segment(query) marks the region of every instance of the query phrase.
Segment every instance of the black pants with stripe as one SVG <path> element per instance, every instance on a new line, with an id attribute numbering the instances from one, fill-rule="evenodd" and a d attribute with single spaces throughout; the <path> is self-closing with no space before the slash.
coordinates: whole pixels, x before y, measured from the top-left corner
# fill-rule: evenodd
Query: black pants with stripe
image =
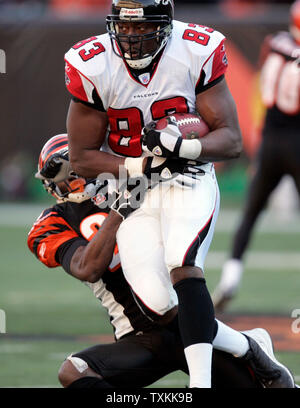
<path id="1" fill-rule="evenodd" d="M 159 328 L 144 333 L 130 334 L 112 344 L 101 344 L 93 346 L 73 355 L 86 361 L 90 368 L 99 374 L 110 384 L 117 387 L 145 387 L 150 385 L 170 373 L 179 370 L 187 374 L 188 371 L 183 350 L 183 346 L 178 332 L 164 328 Z M 228 388 L 260 388 L 246 364 L 239 359 L 229 354 L 219 351 L 214 351 L 213 355 L 212 374 L 212 387 L 217 389 Z M 188 379 L 186 384 L 179 385 L 183 388 L 188 384 Z M 172 384 L 166 384 L 166 388 L 172 386 Z"/>
<path id="2" fill-rule="evenodd" d="M 237 230 L 234 236 L 231 254 L 231 258 L 241 259 L 250 241 L 252 232 L 256 221 L 266 205 L 271 194 L 277 186 L 284 175 L 289 175 L 293 178 L 297 190 L 300 196 L 300 129 L 290 131 L 287 129 L 278 131 L 274 129 L 266 129 L 263 140 L 256 158 L 254 173 L 249 186 L 242 217 Z"/>

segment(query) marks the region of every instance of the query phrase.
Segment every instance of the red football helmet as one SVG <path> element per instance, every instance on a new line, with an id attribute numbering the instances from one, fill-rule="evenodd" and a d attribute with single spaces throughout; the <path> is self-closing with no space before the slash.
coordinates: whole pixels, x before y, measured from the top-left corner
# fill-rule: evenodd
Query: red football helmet
<path id="1" fill-rule="evenodd" d="M 296 0 L 292 5 L 290 11 L 290 31 L 296 42 L 300 44 L 300 0 Z"/>
<path id="2" fill-rule="evenodd" d="M 87 180 L 78 176 L 71 170 L 68 175 L 68 178 L 56 183 L 51 179 L 42 179 L 42 182 L 47 192 L 54 196 L 58 202 L 70 201 L 79 203 L 88 199 L 91 198 L 91 190 L 93 190 L 90 185 L 95 183 L 95 179 L 91 179 Z M 61 157 L 65 160 L 69 161 L 68 154 L 68 134 L 60 134 L 55 136 L 54 136 L 48 140 L 42 149 L 39 157 L 37 178 L 41 178 L 40 173 L 41 170 L 49 160 L 57 157 Z M 88 189 L 85 187 L 89 185 Z"/>

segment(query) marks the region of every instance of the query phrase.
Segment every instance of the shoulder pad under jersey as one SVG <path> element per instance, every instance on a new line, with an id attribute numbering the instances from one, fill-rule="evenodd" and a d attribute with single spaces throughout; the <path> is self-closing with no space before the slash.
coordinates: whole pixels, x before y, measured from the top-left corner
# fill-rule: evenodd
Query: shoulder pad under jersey
<path id="1" fill-rule="evenodd" d="M 84 40 L 80 41 L 73 46 L 69 50 L 65 55 L 65 76 L 66 86 L 69 92 L 74 96 L 86 102 L 95 103 L 92 95 L 93 91 L 98 89 L 98 82 L 101 75 L 108 76 L 107 61 L 107 51 L 111 46 L 108 34 L 102 34 L 104 35 L 94 36 Z"/>
<path id="2" fill-rule="evenodd" d="M 209 27 L 200 24 L 186 23 L 175 21 L 174 24 L 174 30 L 172 38 L 172 42 L 173 54 L 177 52 L 183 62 L 185 60 L 189 62 L 192 75 L 196 77 L 199 81 L 201 74 L 205 74 L 204 86 L 213 81 L 225 73 L 228 65 L 224 42 L 225 42 L 225 38 L 223 34 Z"/>

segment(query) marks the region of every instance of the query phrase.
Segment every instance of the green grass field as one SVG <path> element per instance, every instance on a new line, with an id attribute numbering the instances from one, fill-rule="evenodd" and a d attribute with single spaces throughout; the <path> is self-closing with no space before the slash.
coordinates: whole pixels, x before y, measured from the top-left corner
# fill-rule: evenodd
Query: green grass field
<path id="1" fill-rule="evenodd" d="M 90 341 L 76 340 L 75 336 L 102 334 L 112 334 L 112 330 L 106 316 L 106 312 L 99 306 L 99 302 L 85 285 L 69 276 L 60 268 L 48 269 L 38 262 L 27 248 L 26 239 L 31 224 L 39 214 L 42 207 L 2 205 L 0 209 L 1 268 L 0 307 L 6 314 L 6 334 L 0 334 L 0 387 L 59 387 L 57 372 L 60 365 L 67 355 L 91 345 Z M 272 215 L 267 215 L 257 229 L 247 255 L 245 274 L 239 296 L 229 307 L 228 313 L 285 315 L 290 318 L 292 310 L 300 308 L 300 255 L 299 248 L 300 228 L 299 217 L 288 220 L 278 220 Z M 237 214 L 233 211 L 227 210 L 220 213 L 214 240 L 207 259 L 206 276 L 209 287 L 213 289 L 218 279 L 222 264 L 229 250 L 232 234 L 237 221 Z M 298 382 L 300 382 L 300 353 L 288 351 L 275 353 L 293 372 Z M 177 372 L 152 385 L 156 387 L 184 387 L 188 382 L 187 375 Z"/>

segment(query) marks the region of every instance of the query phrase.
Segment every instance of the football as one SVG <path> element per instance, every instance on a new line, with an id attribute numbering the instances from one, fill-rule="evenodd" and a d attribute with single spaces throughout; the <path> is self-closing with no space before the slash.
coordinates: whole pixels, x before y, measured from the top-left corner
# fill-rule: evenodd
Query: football
<path id="1" fill-rule="evenodd" d="M 161 119 L 156 122 L 156 130 L 162 130 L 170 123 L 176 123 L 184 139 L 199 139 L 208 134 L 210 130 L 208 126 L 205 122 L 198 114 L 194 113 L 175 113 L 165 117 Z"/>

